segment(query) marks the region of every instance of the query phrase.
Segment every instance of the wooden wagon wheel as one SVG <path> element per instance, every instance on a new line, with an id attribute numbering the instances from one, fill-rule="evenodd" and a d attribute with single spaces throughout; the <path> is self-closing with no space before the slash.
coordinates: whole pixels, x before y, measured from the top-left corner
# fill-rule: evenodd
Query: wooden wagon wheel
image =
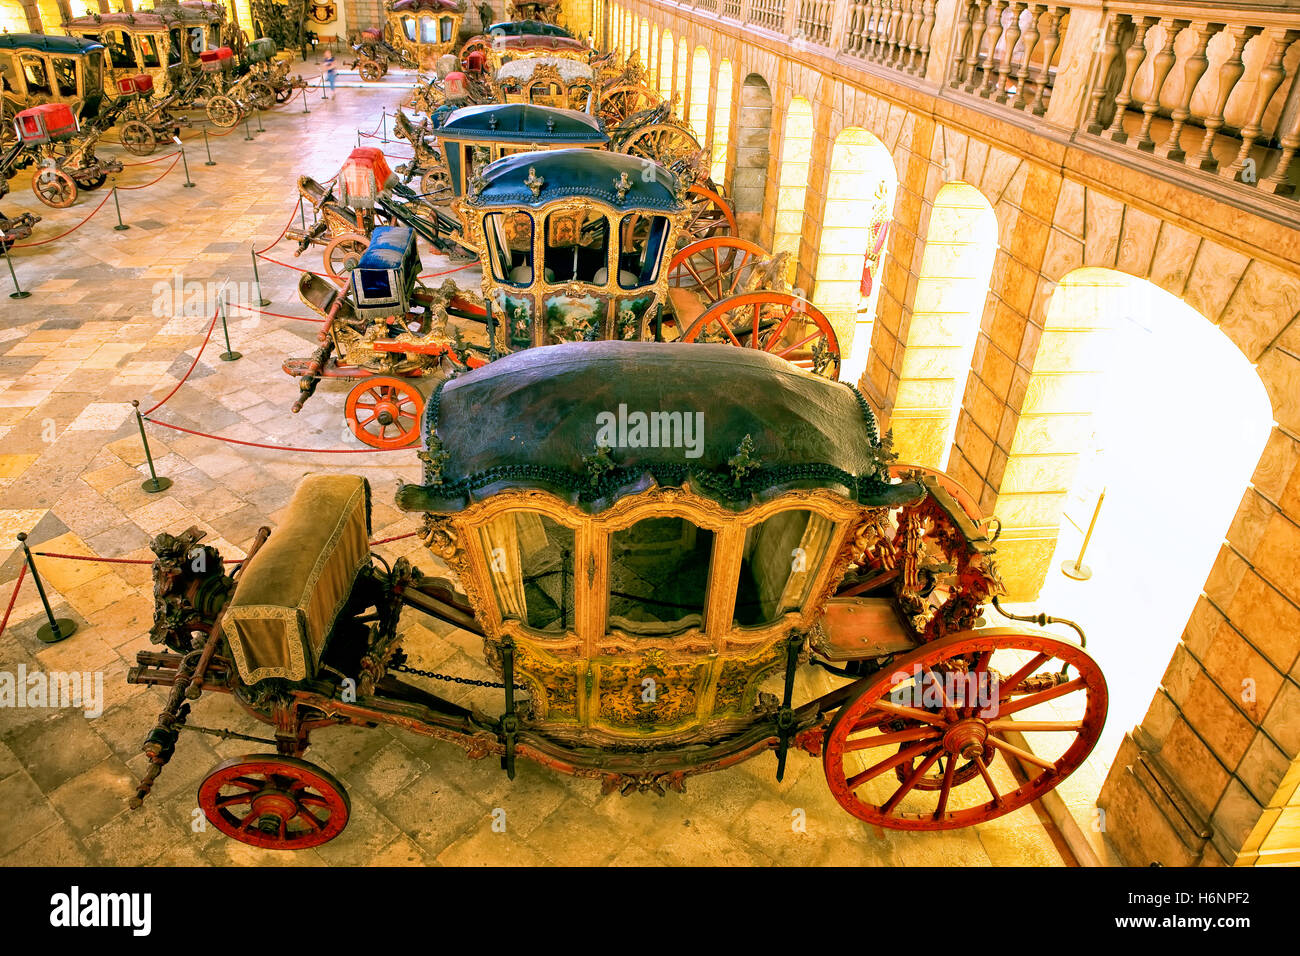
<path id="1" fill-rule="evenodd" d="M 700 152 L 701 146 L 689 130 L 670 123 L 656 123 L 639 128 L 622 141 L 619 152 L 648 159 L 665 166 L 670 166 L 676 161 L 690 158 Z"/>
<path id="2" fill-rule="evenodd" d="M 295 91 L 294 87 L 287 82 L 273 86 L 275 100 L 276 104 L 284 104 L 291 98 Z"/>
<path id="3" fill-rule="evenodd" d="M 78 184 L 81 189 L 87 191 L 94 191 L 101 187 L 107 181 L 107 173 L 101 172 L 94 177 L 82 180 Z"/>
<path id="4" fill-rule="evenodd" d="M 76 182 L 63 171 L 52 167 L 39 168 L 33 175 L 32 187 L 37 198 L 46 205 L 55 208 L 65 208 L 71 206 L 77 198 L 78 190 Z"/>
<path id="5" fill-rule="evenodd" d="M 840 710 L 827 733 L 822 759 L 828 783 L 839 804 L 859 819 L 887 828 L 913 830 L 953 829 L 991 820 L 1032 802 L 1056 786 L 1085 760 L 1101 734 L 1108 703 L 1106 683 L 1096 663 L 1079 647 L 1044 634 L 1007 627 L 951 634 L 899 658 Z M 995 781 L 990 769 L 998 754 L 1026 766 L 1027 783 Z M 1030 734 L 1034 754 L 1006 738 L 1013 733 Z"/>
<path id="6" fill-rule="evenodd" d="M 378 61 L 371 59 L 363 59 L 358 64 L 358 72 L 362 80 L 368 82 L 372 82 L 380 80 L 384 74 L 384 70 Z"/>
<path id="7" fill-rule="evenodd" d="M 669 263 L 668 278 L 669 286 L 691 290 L 702 296 L 706 304 L 710 305 L 737 292 L 747 267 L 756 261 L 767 258 L 767 252 L 755 243 L 730 235 L 719 235 L 695 241 L 678 251 Z"/>
<path id="8" fill-rule="evenodd" d="M 328 772 L 307 761 L 293 757 L 272 755 L 246 755 L 222 761 L 204 780 L 198 790 L 199 804 L 209 821 L 222 833 L 245 844 L 268 849 L 303 849 L 322 845 L 337 836 L 346 826 L 350 813 L 350 802 L 342 784 Z"/>
<path id="9" fill-rule="evenodd" d="M 345 410 L 349 426 L 358 439 L 369 446 L 382 449 L 400 448 L 418 444 L 420 439 L 420 423 L 424 405 L 423 397 L 409 381 L 389 376 L 377 376 L 358 383 L 347 395 Z"/>
<path id="10" fill-rule="evenodd" d="M 323 256 L 324 266 L 330 276 L 336 279 L 343 279 L 355 268 L 368 246 L 368 238 L 357 233 L 345 233 L 330 240 L 325 249 Z"/>
<path id="11" fill-rule="evenodd" d="M 249 88 L 249 95 L 254 106 L 261 110 L 268 110 L 274 107 L 277 101 L 274 88 L 267 81 L 254 81 Z"/>
<path id="12" fill-rule="evenodd" d="M 636 113 L 656 107 L 662 102 L 658 96 L 645 87 L 633 84 L 623 84 L 611 87 L 601 93 L 597 113 L 607 129 L 612 129 Z"/>
<path id="13" fill-rule="evenodd" d="M 130 120 L 123 125 L 119 132 L 119 139 L 124 148 L 135 155 L 144 156 L 152 154 L 156 150 L 157 142 L 152 129 L 149 125 L 137 120 Z"/>
<path id="14" fill-rule="evenodd" d="M 700 240 L 717 236 L 738 234 L 738 226 L 730 205 L 720 194 L 704 185 L 697 183 L 690 187 L 687 194 L 688 218 L 678 235 L 678 247 L 682 248 Z"/>
<path id="15" fill-rule="evenodd" d="M 681 341 L 724 343 L 767 351 L 815 374 L 832 379 L 838 378 L 841 361 L 840 347 L 834 330 L 826 316 L 811 302 L 788 293 L 772 291 L 758 291 L 729 296 L 714 303 L 683 332 Z"/>
<path id="16" fill-rule="evenodd" d="M 223 94 L 217 94 L 208 99 L 205 110 L 208 119 L 216 126 L 222 128 L 233 128 L 239 121 L 241 112 L 239 107 L 231 97 Z"/>

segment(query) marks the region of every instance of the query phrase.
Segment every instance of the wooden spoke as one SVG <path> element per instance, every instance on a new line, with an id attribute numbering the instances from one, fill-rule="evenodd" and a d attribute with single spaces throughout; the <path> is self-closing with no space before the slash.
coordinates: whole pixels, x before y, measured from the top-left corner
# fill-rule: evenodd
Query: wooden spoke
<path id="1" fill-rule="evenodd" d="M 1047 770 L 1055 770 L 1055 763 L 1044 759 L 1011 744 L 991 733 L 987 739 L 987 743 L 996 748 L 1019 759 Z"/>

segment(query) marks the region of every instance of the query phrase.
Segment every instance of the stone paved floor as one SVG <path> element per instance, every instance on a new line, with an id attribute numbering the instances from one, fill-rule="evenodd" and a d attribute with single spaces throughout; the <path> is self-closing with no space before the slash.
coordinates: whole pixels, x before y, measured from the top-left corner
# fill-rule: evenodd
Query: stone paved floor
<path id="1" fill-rule="evenodd" d="M 125 670 L 147 641 L 151 604 L 148 566 L 40 559 L 56 613 L 77 620 L 78 632 L 64 643 L 43 646 L 34 635 L 42 619 L 34 588 L 24 585 L 0 645 L 0 670 L 103 672 L 105 710 L 93 719 L 74 709 L 0 709 L 0 864 L 655 864 L 1062 865 L 1062 860 L 1030 807 L 974 829 L 934 835 L 875 831 L 843 813 L 830 796 L 818 761 L 796 751 L 779 785 L 770 754 L 720 773 L 691 778 L 685 796 L 601 796 L 598 786 L 522 764 L 512 784 L 491 760 L 469 762 L 457 748 L 397 730 L 333 729 L 317 733 L 307 757 L 342 778 L 351 795 L 352 819 L 343 836 L 316 850 L 292 854 L 255 850 L 196 827 L 196 785 L 220 759 L 265 748 L 187 734 L 143 810 L 125 809 L 144 760 L 137 749 L 163 703 L 161 692 L 126 685 Z M 14 534 L 28 530 L 37 550 L 109 557 L 147 557 L 150 536 L 197 524 L 226 555 L 238 557 L 260 524 L 275 524 L 297 480 L 308 471 L 360 472 L 375 487 L 375 537 L 413 531 L 415 523 L 390 505 L 397 478 L 418 477 L 414 452 L 314 455 L 240 447 L 154 428 L 151 441 L 157 467 L 175 483 L 158 496 L 142 492 L 143 456 L 128 402 L 137 398 L 145 408 L 169 392 L 192 362 L 208 324 L 217 286 L 229 279 L 236 292 L 251 279 L 250 247 L 274 240 L 294 207 L 296 176 L 332 177 L 361 129 L 373 130 L 399 90 L 357 86 L 326 102 L 313 92 L 308 116 L 295 103 L 263 117 L 266 132 L 245 143 L 243 130 L 210 142 L 216 167 L 203 166 L 202 140 L 189 140 L 188 161 L 197 188 L 184 189 L 180 168 L 148 190 L 121 192 L 127 232 L 112 231 L 112 204 L 79 231 L 46 247 L 14 250 L 13 263 L 31 299 L 0 298 L 0 600 L 7 601 L 19 570 Z M 279 368 L 285 356 L 309 354 L 318 327 L 309 323 L 235 312 L 229 334 L 241 361 L 221 363 L 219 337 L 157 417 L 183 426 L 247 440 L 319 448 L 360 447 L 342 425 L 343 385 L 325 383 L 300 416 L 288 414 L 297 387 Z M 473 635 L 403 619 L 413 663 L 464 676 L 489 677 Z M 54 235 L 81 220 L 103 194 L 89 194 L 65 211 L 40 207 L 21 171 L 0 208 L 44 215 L 31 242 Z M 264 263 L 260 280 L 275 313 L 310 315 L 296 297 L 297 272 Z M 223 697 L 201 701 L 192 722 L 259 735 L 267 732 Z M 407 540 L 377 549 L 389 559 L 406 554 L 433 571 L 434 560 Z M 464 689 L 450 697 L 500 711 L 493 693 Z M 148 182 L 166 164 L 126 169 L 122 185 Z M 281 242 L 271 255 L 319 270 L 319 255 L 292 260 L 293 245 Z M 819 692 L 815 676 L 800 675 L 800 698 Z M 449 268 L 446 260 L 425 254 L 427 271 Z M 496 809 L 506 810 L 504 834 L 492 828 Z M 806 821 L 804 833 L 791 826 L 798 810 Z M 472 270 L 457 278 L 476 285 Z"/>

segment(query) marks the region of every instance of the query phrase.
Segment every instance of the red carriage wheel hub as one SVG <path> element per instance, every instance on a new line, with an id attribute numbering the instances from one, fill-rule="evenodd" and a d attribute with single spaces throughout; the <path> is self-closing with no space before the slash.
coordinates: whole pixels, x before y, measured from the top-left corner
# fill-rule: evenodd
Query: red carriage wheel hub
<path id="1" fill-rule="evenodd" d="M 318 846 L 334 838 L 346 827 L 350 813 L 350 802 L 341 783 L 322 768 L 298 758 L 270 755 L 247 755 L 223 761 L 207 776 L 199 787 L 198 801 L 208 820 L 222 833 L 246 844 L 268 849 L 303 849 Z"/>
<path id="2" fill-rule="evenodd" d="M 988 733 L 986 725 L 976 717 L 960 721 L 949 728 L 943 737 L 943 745 L 947 753 L 957 755 L 968 760 L 985 753 L 985 743 Z"/>
<path id="3" fill-rule="evenodd" d="M 359 440 L 372 447 L 385 449 L 407 447 L 418 443 L 420 424 L 424 407 L 423 397 L 410 381 L 390 376 L 376 376 L 361 381 L 350 391 L 345 404 L 345 412 L 350 429 Z"/>

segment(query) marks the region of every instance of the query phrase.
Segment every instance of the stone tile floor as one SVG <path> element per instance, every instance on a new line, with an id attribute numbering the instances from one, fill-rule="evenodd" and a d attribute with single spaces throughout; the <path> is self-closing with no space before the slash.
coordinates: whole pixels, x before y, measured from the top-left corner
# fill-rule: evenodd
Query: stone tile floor
<path id="1" fill-rule="evenodd" d="M 251 849 L 204 827 L 194 794 L 200 781 L 220 759 L 261 749 L 257 744 L 186 735 L 143 810 L 129 811 L 126 803 L 145 764 L 138 747 L 164 701 L 162 692 L 126 685 L 124 673 L 147 641 L 152 606 L 148 566 L 44 559 L 39 563 L 56 612 L 79 623 L 74 637 L 48 646 L 34 636 L 43 618 L 32 584 L 24 584 L 0 644 L 0 671 L 95 671 L 104 674 L 104 712 L 92 718 L 75 709 L 0 709 L 0 858 L 4 865 L 657 864 L 1062 865 L 1062 859 L 1031 807 L 970 830 L 933 834 L 876 831 L 844 813 L 829 795 L 818 761 L 796 751 L 780 784 L 770 754 L 724 772 L 691 778 L 685 796 L 601 796 L 598 786 L 522 764 L 512 784 L 490 759 L 471 762 L 456 748 L 397 730 L 333 729 L 317 733 L 307 757 L 341 778 L 351 794 L 352 820 L 340 838 L 318 849 L 291 854 Z M 7 601 L 21 566 L 14 535 L 27 530 L 37 551 L 147 559 L 151 535 L 198 525 L 227 556 L 238 557 L 261 523 L 275 524 L 299 477 L 310 471 L 360 472 L 375 487 L 375 537 L 404 534 L 416 524 L 390 504 L 397 480 L 419 475 L 414 452 L 317 455 L 242 447 L 151 427 L 154 463 L 175 484 L 161 495 L 141 491 L 147 472 L 129 402 L 150 406 L 174 388 L 200 348 L 220 285 L 229 281 L 234 302 L 252 298 L 250 249 L 274 241 L 294 209 L 298 174 L 330 179 L 362 130 L 373 130 L 400 97 L 401 77 L 386 85 L 341 87 L 333 100 L 311 92 L 306 116 L 297 101 L 261 117 L 266 130 L 246 143 L 243 128 L 210 142 L 215 166 L 205 167 L 202 137 L 188 139 L 187 158 L 196 189 L 184 188 L 181 168 L 148 189 L 120 193 L 126 231 L 113 232 L 112 204 L 78 231 L 47 246 L 13 250 L 13 264 L 30 299 L 0 298 L 0 600 Z M 162 421 L 250 441 L 316 448 L 360 448 L 342 423 L 344 385 L 326 382 L 300 415 L 289 414 L 297 385 L 279 369 L 283 358 L 309 354 L 318 326 L 235 310 L 231 312 L 230 343 L 244 358 L 223 363 L 219 328 L 188 380 L 157 414 Z M 489 677 L 474 636 L 413 617 L 403 622 L 413 663 L 462 676 Z M 103 194 L 87 194 L 68 210 L 47 210 L 30 193 L 28 171 L 18 173 L 0 207 L 11 213 L 28 208 L 44 217 L 30 242 L 56 235 L 81 220 Z M 308 316 L 296 294 L 297 272 L 263 262 L 260 281 L 274 313 Z M 202 700 L 191 722 L 263 736 L 267 732 L 225 698 Z M 409 539 L 377 549 L 389 559 L 406 554 L 431 570 L 436 562 Z M 500 711 L 494 693 L 463 688 L 449 697 Z M 164 166 L 129 167 L 119 178 L 123 186 L 147 182 Z M 295 261 L 286 241 L 269 254 L 319 270 L 318 252 Z M 800 675 L 800 700 L 818 692 L 816 676 Z M 451 268 L 426 250 L 426 271 Z M 492 827 L 497 809 L 505 810 L 505 833 Z M 471 287 L 479 280 L 473 269 L 455 277 Z M 386 147 L 394 158 L 410 154 L 398 144 Z"/>

